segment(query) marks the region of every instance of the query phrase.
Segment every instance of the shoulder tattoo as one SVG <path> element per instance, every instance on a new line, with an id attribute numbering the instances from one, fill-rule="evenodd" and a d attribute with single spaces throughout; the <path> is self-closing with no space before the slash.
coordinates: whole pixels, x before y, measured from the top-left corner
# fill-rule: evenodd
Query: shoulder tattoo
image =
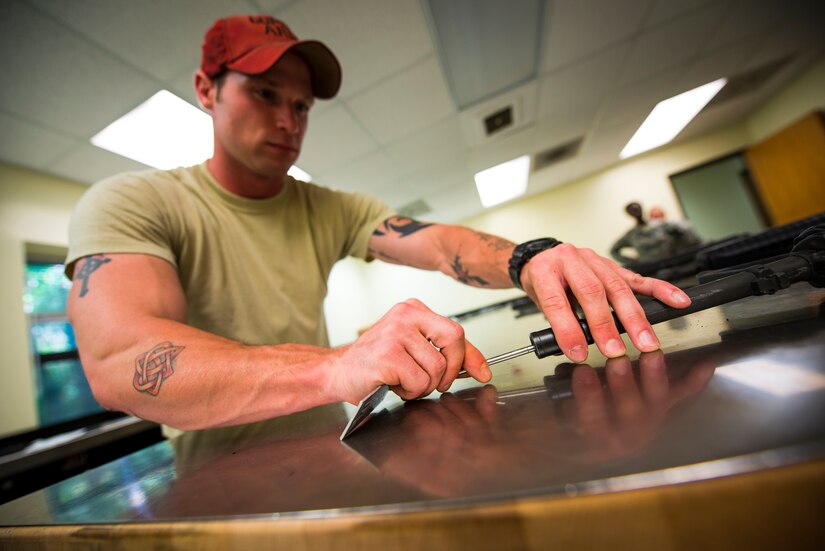
<path id="1" fill-rule="evenodd" d="M 91 274 L 104 265 L 112 260 L 102 255 L 91 255 L 83 259 L 83 264 L 76 277 L 82 281 L 79 297 L 83 297 L 88 293 L 89 289 L 88 285 Z"/>
<path id="2" fill-rule="evenodd" d="M 376 229 L 373 233 L 374 236 L 394 235 L 401 238 L 411 235 L 435 224 L 421 222 L 408 217 L 398 216 L 393 216 L 384 221 L 380 228 Z"/>

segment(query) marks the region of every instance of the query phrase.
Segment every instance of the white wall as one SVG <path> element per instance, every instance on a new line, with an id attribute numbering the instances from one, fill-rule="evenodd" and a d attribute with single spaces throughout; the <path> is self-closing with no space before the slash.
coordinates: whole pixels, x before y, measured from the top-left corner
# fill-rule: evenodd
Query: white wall
<path id="1" fill-rule="evenodd" d="M 22 301 L 25 269 L 26 244 L 66 247 L 68 222 L 74 205 L 85 190 L 87 186 L 0 163 L 0 267 L 0 302 L 3 306 L 0 315 L 0 347 L 3 351 L 3 362 L 0 366 L 0 377 L 4 381 L 0 388 L 0 434 L 34 427 L 37 423 L 30 338 Z"/>

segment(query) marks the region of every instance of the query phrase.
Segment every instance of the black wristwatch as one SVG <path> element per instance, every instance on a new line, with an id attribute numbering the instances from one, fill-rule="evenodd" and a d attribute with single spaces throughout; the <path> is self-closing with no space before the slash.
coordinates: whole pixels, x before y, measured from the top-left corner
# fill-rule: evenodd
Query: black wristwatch
<path id="1" fill-rule="evenodd" d="M 562 243 L 562 242 L 553 238 L 539 238 L 522 243 L 516 246 L 509 261 L 509 275 L 515 287 L 523 290 L 520 281 L 520 276 L 523 268 L 530 259 L 542 251 L 552 248 Z"/>

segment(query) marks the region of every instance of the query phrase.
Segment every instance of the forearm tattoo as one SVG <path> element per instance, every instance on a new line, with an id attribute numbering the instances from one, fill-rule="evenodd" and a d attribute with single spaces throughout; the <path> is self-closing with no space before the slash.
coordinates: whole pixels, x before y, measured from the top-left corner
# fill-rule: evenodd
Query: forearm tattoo
<path id="1" fill-rule="evenodd" d="M 464 284 L 482 286 L 488 286 L 489 282 L 478 276 L 471 275 L 461 262 L 461 256 L 457 254 L 451 266 L 454 272 L 456 280 Z"/>
<path id="2" fill-rule="evenodd" d="M 429 223 L 424 223 L 410 218 L 399 216 L 394 216 L 384 221 L 382 225 L 384 230 L 376 229 L 373 233 L 374 236 L 396 235 L 401 238 L 411 235 L 435 224 Z"/>
<path id="3" fill-rule="evenodd" d="M 515 244 L 503 238 L 481 232 L 476 232 L 480 240 L 495 251 L 498 252 L 511 249 L 515 246 Z"/>
<path id="4" fill-rule="evenodd" d="M 135 372 L 133 380 L 133 386 L 139 392 L 144 392 L 152 396 L 157 396 L 164 381 L 171 377 L 174 372 L 173 366 L 179 354 L 184 350 L 185 346 L 177 346 L 169 342 L 162 342 L 148 351 L 137 356 L 135 360 Z"/>
<path id="5" fill-rule="evenodd" d="M 102 255 L 94 255 L 86 257 L 83 261 L 83 265 L 77 274 L 77 278 L 81 279 L 82 283 L 79 295 L 80 298 L 84 297 L 89 291 L 88 284 L 90 276 L 94 272 L 104 264 L 109 262 L 112 260 Z"/>

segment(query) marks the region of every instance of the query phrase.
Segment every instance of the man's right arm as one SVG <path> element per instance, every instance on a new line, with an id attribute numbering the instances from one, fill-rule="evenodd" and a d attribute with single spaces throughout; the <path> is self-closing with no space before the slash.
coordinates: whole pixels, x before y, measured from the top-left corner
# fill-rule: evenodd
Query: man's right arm
<path id="1" fill-rule="evenodd" d="M 299 344 L 249 346 L 188 326 L 186 300 L 173 265 L 155 256 L 138 254 L 91 255 L 77 261 L 68 306 L 69 317 L 74 328 L 84 369 L 95 397 L 104 408 L 118 410 L 181 429 L 198 429 L 249 423 L 340 401 L 357 402 L 378 385 L 388 383 L 405 399 L 425 395 L 451 381 L 462 366 L 482 381 L 490 378 L 479 351 L 465 341 L 458 325 L 433 313 L 416 301 L 408 301 L 395 307 L 352 345 L 331 349 Z"/>

